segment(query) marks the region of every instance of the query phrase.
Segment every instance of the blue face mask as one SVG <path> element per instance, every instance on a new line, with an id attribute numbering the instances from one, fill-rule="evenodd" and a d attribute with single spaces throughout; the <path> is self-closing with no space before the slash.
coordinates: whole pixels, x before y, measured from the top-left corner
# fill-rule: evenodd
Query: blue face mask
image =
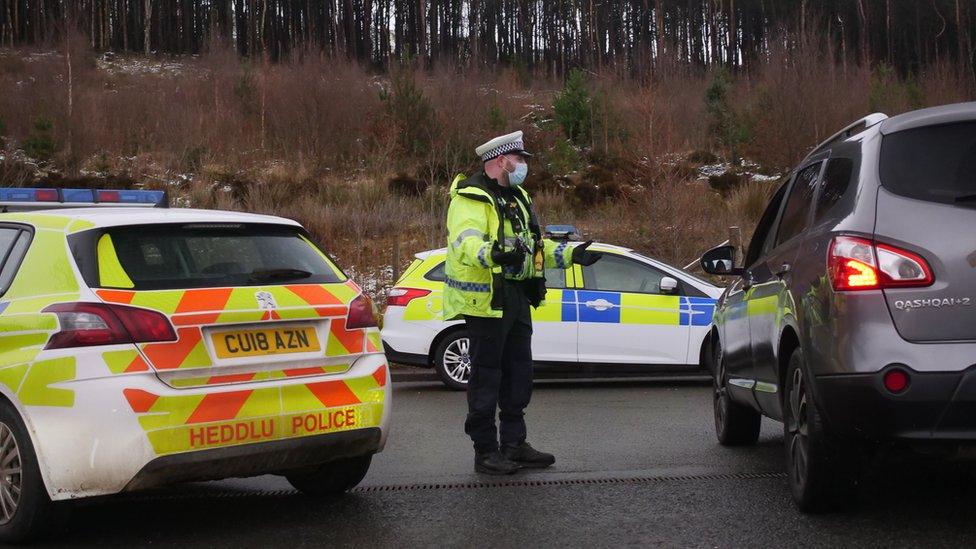
<path id="1" fill-rule="evenodd" d="M 524 183 L 528 172 L 528 165 L 523 162 L 516 164 L 514 172 L 508 172 L 508 178 L 510 185 L 518 186 Z"/>

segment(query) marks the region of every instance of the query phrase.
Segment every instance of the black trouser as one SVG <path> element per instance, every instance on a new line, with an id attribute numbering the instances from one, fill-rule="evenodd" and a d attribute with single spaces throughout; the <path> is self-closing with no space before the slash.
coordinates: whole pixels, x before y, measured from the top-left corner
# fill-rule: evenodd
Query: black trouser
<path id="1" fill-rule="evenodd" d="M 531 347 L 532 326 L 529 305 L 521 283 L 507 282 L 504 285 L 505 296 L 503 318 L 465 317 L 470 344 L 472 367 L 467 389 L 468 413 L 465 423 L 465 432 L 472 438 L 476 453 L 492 452 L 498 449 L 499 440 L 495 423 L 496 407 L 499 411 L 500 441 L 502 445 L 517 446 L 526 440 L 524 410 L 531 398 L 533 374 Z"/>

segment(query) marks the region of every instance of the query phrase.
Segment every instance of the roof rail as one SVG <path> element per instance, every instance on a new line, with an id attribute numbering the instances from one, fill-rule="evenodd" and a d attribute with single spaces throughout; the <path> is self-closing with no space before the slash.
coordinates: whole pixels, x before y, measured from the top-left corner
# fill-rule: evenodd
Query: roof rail
<path id="1" fill-rule="evenodd" d="M 88 207 L 154 207 L 169 208 L 168 193 L 163 190 L 115 190 L 28 188 L 0 188 L 0 212 L 28 211 Z"/>
<path id="2" fill-rule="evenodd" d="M 820 151 L 826 147 L 836 142 L 850 137 L 858 133 L 887 119 L 887 115 L 883 113 L 873 113 L 862 118 L 850 124 L 821 143 L 806 156 L 810 156 Z"/>

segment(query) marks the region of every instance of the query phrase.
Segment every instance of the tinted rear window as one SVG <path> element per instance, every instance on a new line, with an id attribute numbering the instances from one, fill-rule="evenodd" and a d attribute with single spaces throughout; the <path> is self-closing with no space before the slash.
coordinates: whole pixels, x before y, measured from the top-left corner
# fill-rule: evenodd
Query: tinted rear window
<path id="1" fill-rule="evenodd" d="M 299 230 L 287 226 L 231 224 L 192 224 L 188 225 L 157 225 L 116 227 L 92 236 L 92 242 L 82 247 L 97 256 L 95 261 L 79 261 L 79 265 L 95 265 L 95 272 L 82 270 L 89 285 L 95 287 L 128 287 L 139 290 L 319 283 L 339 282 L 345 278 L 317 248 L 310 243 Z M 113 270 L 112 283 L 105 284 L 109 270 Z M 126 277 L 131 280 L 131 285 L 117 282 Z M 124 273 L 121 277 L 115 272 L 119 266 Z M 110 255 L 113 247 L 117 262 Z"/>
<path id="2" fill-rule="evenodd" d="M 885 136 L 882 143 L 880 172 L 882 185 L 888 190 L 901 196 L 934 202 L 953 203 L 957 197 L 976 194 L 976 121 L 958 123 L 912 129 Z"/>
<path id="3" fill-rule="evenodd" d="M 820 192 L 815 209 L 815 220 L 819 221 L 829 214 L 833 213 L 833 209 L 839 204 L 846 194 L 854 178 L 854 161 L 847 158 L 833 158 L 829 160 L 824 174 Z"/>

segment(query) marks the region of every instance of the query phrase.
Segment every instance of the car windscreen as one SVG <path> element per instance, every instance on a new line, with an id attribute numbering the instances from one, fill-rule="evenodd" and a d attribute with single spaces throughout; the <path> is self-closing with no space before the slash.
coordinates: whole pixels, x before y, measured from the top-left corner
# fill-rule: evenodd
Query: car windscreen
<path id="1" fill-rule="evenodd" d="M 884 188 L 898 195 L 916 199 L 942 203 L 973 202 L 976 196 L 976 121 L 963 122 L 910 129 L 885 136 L 882 142 L 880 164 L 881 183 Z"/>
<path id="2" fill-rule="evenodd" d="M 257 224 L 196 223 L 192 224 L 164 224 L 114 227 L 101 231 L 88 231 L 85 239 L 72 243 L 72 251 L 84 276 L 90 287 L 150 290 L 290 284 L 331 283 L 345 280 L 344 276 L 332 263 L 297 227 Z"/>

